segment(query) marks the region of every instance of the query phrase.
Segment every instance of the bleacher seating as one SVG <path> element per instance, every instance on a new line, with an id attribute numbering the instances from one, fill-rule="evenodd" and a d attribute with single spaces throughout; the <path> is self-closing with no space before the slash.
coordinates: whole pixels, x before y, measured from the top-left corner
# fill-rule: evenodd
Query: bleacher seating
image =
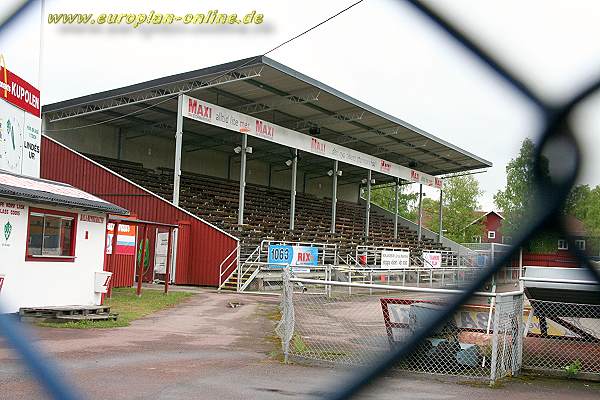
<path id="1" fill-rule="evenodd" d="M 262 239 L 327 243 L 337 243 L 340 255 L 351 254 L 357 245 L 367 245 L 402 247 L 409 247 L 412 251 L 426 249 L 443 249 L 439 244 L 429 239 L 418 242 L 417 233 L 403 226 L 399 226 L 398 239 L 393 238 L 393 220 L 372 212 L 370 219 L 370 234 L 368 238 L 364 238 L 365 207 L 355 203 L 338 200 L 336 224 L 336 233 L 330 233 L 331 217 L 331 199 L 323 199 L 306 193 L 297 193 L 295 231 L 289 231 L 290 191 L 251 184 L 246 184 L 244 226 L 237 225 L 239 182 L 225 179 L 184 172 L 181 177 L 180 196 L 180 206 L 239 238 L 241 242 L 242 259 L 256 248 Z M 164 168 L 153 170 L 144 168 L 143 164 L 91 155 L 87 155 L 91 158 L 112 170 L 168 200 L 172 200 L 173 170 Z"/>

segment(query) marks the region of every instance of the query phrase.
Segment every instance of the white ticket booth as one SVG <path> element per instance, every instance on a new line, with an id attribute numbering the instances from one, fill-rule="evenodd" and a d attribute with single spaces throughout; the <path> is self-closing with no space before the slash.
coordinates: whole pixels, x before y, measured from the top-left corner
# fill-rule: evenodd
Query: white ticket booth
<path id="1" fill-rule="evenodd" d="M 91 306 L 100 305 L 111 274 L 105 272 L 106 227 L 108 214 L 127 215 L 127 210 L 66 184 L 0 172 L 0 312 L 13 313 L 24 307 Z"/>

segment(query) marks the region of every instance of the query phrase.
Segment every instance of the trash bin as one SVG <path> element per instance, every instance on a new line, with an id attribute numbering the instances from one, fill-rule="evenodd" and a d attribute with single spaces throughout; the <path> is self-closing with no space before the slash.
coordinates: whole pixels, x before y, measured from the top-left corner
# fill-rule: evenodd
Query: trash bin
<path id="1" fill-rule="evenodd" d="M 95 275 L 95 281 L 94 291 L 97 293 L 107 293 L 112 275 L 112 272 L 104 271 L 99 271 L 94 273 Z"/>

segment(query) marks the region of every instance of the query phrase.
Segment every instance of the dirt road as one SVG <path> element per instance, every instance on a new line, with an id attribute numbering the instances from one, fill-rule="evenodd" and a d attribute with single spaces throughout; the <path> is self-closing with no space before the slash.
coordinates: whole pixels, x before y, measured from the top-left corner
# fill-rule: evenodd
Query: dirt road
<path id="1" fill-rule="evenodd" d="M 88 399 L 242 399 L 319 398 L 351 377 L 352 371 L 321 367 L 282 364 L 270 355 L 277 348 L 272 338 L 273 318 L 279 298 L 247 295 L 221 294 L 205 291 L 178 306 L 136 321 L 130 327 L 105 330 L 80 330 L 35 328 L 36 345 L 59 362 L 62 374 Z M 395 373 L 381 379 L 365 397 L 381 399 L 495 399 L 527 400 L 591 399 L 600 398 L 600 385 L 573 381 L 539 380 L 517 380 L 496 389 L 464 383 L 457 379 Z M 36 383 L 31 380 L 14 354 L 0 340 L 0 399 L 35 399 L 44 397 Z M 242 302 L 242 306 L 234 308 L 227 307 L 229 301 Z"/>

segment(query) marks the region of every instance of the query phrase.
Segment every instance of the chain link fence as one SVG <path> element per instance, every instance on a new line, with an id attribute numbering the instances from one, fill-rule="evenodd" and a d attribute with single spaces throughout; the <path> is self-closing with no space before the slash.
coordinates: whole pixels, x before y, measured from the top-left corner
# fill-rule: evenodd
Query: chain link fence
<path id="1" fill-rule="evenodd" d="M 450 290 L 366 284 L 293 278 L 287 269 L 284 273 L 284 290 L 281 303 L 282 318 L 276 330 L 281 338 L 285 358 L 297 362 L 324 363 L 349 366 L 369 365 L 381 359 L 383 355 L 400 346 L 418 330 L 422 329 L 433 315 L 445 312 L 445 305 L 456 291 Z M 465 306 L 425 341 L 408 357 L 397 364 L 397 368 L 417 372 L 464 376 L 493 381 L 520 371 L 523 325 L 523 294 L 519 291 L 504 295 L 489 293 L 477 293 L 470 306 Z"/>
<path id="2" fill-rule="evenodd" d="M 582 304 L 561 302 L 530 300 L 531 308 L 527 313 L 527 317 L 523 351 L 523 367 L 529 370 L 545 373 L 554 373 L 561 376 L 591 378 L 600 379 L 600 304 Z"/>

